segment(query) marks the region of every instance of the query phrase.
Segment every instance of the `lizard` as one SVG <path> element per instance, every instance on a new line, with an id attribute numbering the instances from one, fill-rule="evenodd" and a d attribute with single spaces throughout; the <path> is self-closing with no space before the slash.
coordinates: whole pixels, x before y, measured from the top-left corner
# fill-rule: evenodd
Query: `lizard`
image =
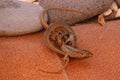
<path id="1" fill-rule="evenodd" d="M 77 51 L 77 49 L 76 48 L 72 48 L 75 47 L 75 41 L 76 41 L 76 38 L 73 32 L 73 30 L 70 27 L 63 25 L 61 26 L 61 24 L 55 24 L 55 25 L 51 25 L 51 26 L 49 26 L 49 28 L 45 31 L 44 38 L 46 44 L 52 50 L 63 55 L 66 55 L 66 53 L 64 51 L 62 51 L 65 47 L 72 50 L 71 51 Z M 52 29 L 56 29 L 57 28 L 59 29 L 59 26 L 64 28 L 63 29 L 66 29 L 69 30 L 69 34 L 70 34 L 70 36 L 74 36 L 69 40 L 70 37 L 64 43 L 61 43 L 64 44 L 64 46 L 63 45 L 61 45 L 62 47 L 61 48 L 63 49 L 61 51 L 59 47 L 57 48 L 57 46 L 55 46 L 52 44 L 52 41 L 50 40 L 50 33 L 51 35 L 55 34 L 55 33 L 51 34 L 53 30 Z M 81 54 L 73 54 L 73 53 L 69 54 L 69 57 L 71 57 L 71 58 L 83 58 L 82 56 L 83 54 L 81 55 Z M 89 56 L 92 54 L 89 52 L 86 51 L 86 53 L 84 55 L 86 55 L 87 58 L 87 55 Z M 70 45 L 68 45 L 69 44 L 69 41 L 72 43 Z M 68 48 L 68 46 L 73 46 Z M 53 40 L 53 42 L 55 42 L 55 40 Z M 65 46 L 65 45 L 68 45 L 68 46 Z M 68 42 L 68 44 L 67 43 Z M 58 26 L 57 26 L 58 25 Z M 67 28 L 66 28 L 67 27 Z M 71 41 L 70 40 L 71 40 Z M 59 46 L 59 45 L 58 45 Z M 88 53 L 88 54 L 87 54 Z"/>
<path id="2" fill-rule="evenodd" d="M 63 58 L 65 62 L 64 66 L 60 69 L 57 71 L 52 73 L 56 73 L 60 71 L 67 65 L 69 61 L 69 57 L 72 58 L 78 58 L 78 59 L 90 57 L 93 55 L 90 51 L 85 50 L 77 49 L 75 44 L 76 40 L 76 37 L 74 32 L 71 27 L 67 25 L 62 23 L 63 24 L 58 23 L 54 23 L 49 25 L 45 22 L 43 17 L 48 10 L 64 10 L 69 11 L 76 12 L 80 13 L 80 11 L 78 10 L 67 8 L 62 8 L 57 7 L 53 8 L 45 8 L 41 14 L 40 15 L 40 21 L 42 25 L 46 30 L 44 34 L 44 39 L 45 43 L 48 47 L 49 48 L 57 53 L 64 55 L 64 58 Z M 46 72 L 50 72 L 48 71 L 46 71 L 42 70 L 42 71 Z"/>

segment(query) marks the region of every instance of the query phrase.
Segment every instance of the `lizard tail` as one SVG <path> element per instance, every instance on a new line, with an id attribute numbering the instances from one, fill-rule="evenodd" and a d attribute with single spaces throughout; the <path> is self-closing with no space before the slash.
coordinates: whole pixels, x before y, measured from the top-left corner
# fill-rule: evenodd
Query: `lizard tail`
<path id="1" fill-rule="evenodd" d="M 50 10 L 62 10 L 75 12 L 80 13 L 80 10 L 77 10 L 69 8 L 64 8 L 56 7 L 53 7 L 49 8 L 45 8 L 40 15 L 40 21 L 42 26 L 46 29 L 48 29 L 49 26 L 48 25 L 45 21 L 43 17 L 44 17 L 45 13 Z"/>

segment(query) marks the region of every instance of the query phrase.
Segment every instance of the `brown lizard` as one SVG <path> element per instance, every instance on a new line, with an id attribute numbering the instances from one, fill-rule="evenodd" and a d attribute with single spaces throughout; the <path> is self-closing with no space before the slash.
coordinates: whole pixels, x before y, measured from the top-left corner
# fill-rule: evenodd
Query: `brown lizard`
<path id="1" fill-rule="evenodd" d="M 78 49 L 74 48 L 75 47 L 75 43 L 76 39 L 75 35 L 72 29 L 70 29 L 72 28 L 64 25 L 58 24 L 53 25 L 49 26 L 49 27 L 45 32 L 44 37 L 46 45 L 52 50 L 63 55 L 67 55 L 66 54 L 63 50 L 64 50 L 66 46 L 66 49 L 68 49 L 74 52 L 78 51 L 82 51 L 81 52 L 84 50 L 77 50 Z M 54 34 L 51 33 L 55 31 L 53 30 L 57 28 L 58 30 L 60 26 L 61 27 L 65 30 L 66 29 L 67 29 L 69 34 L 71 34 L 69 35 L 74 37 L 71 38 L 70 36 L 66 41 L 62 43 L 61 47 L 59 48 L 60 45 L 57 46 L 56 43 L 54 46 L 53 42 L 54 44 L 55 40 L 50 40 L 51 38 L 50 37 L 55 34 L 53 33 Z M 74 58 L 81 58 L 88 57 L 92 54 L 90 52 L 86 51 L 87 52 L 83 51 L 85 52 L 85 54 L 81 53 L 83 54 L 81 55 L 80 53 L 78 54 L 72 53 L 70 54 L 69 52 L 69 57 Z M 67 42 L 71 41 L 69 42 L 71 42 L 70 46 L 69 43 L 67 45 Z M 83 55 L 87 55 L 83 57 L 83 56 L 82 56 Z M 68 39 L 70 38 L 70 40 Z"/>
<path id="2" fill-rule="evenodd" d="M 80 11 L 78 10 L 76 10 L 68 8 L 47 8 L 45 9 L 44 9 L 40 16 L 40 19 L 41 23 L 46 30 L 44 36 L 45 42 L 46 44 L 49 48 L 57 53 L 59 53 L 65 56 L 64 59 L 66 61 L 63 67 L 63 68 L 62 68 L 59 70 L 55 72 L 52 73 L 54 73 L 58 72 L 62 70 L 67 64 L 69 61 L 69 57 L 74 58 L 86 58 L 92 56 L 92 53 L 86 50 L 81 50 L 76 48 L 75 44 L 76 40 L 76 37 L 71 27 L 65 24 L 60 24 L 56 23 L 52 24 L 49 26 L 48 25 L 44 20 L 44 18 L 43 17 L 48 10 L 64 10 L 76 12 L 80 13 Z M 46 72 L 50 72 L 48 71 L 46 71 L 42 70 L 42 71 Z"/>

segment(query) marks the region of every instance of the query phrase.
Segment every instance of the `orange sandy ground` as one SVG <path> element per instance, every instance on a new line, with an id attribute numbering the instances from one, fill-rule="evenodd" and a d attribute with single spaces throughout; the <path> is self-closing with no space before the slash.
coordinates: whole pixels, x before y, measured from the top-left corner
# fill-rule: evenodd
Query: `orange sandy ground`
<path id="1" fill-rule="evenodd" d="M 90 24 L 79 25 L 74 27 L 73 28 L 77 37 L 77 46 L 82 49 L 86 49 L 91 51 L 94 55 L 93 57 L 86 59 L 81 60 L 71 59 L 69 64 L 67 66 L 62 72 L 57 74 L 47 73 L 40 71 L 40 69 L 46 70 L 49 71 L 56 71 L 62 66 L 61 62 L 61 58 L 58 57 L 60 56 L 56 56 L 55 52 L 52 51 L 47 48 L 44 42 L 43 37 L 43 32 L 36 33 L 17 37 L 0 37 L 0 80 L 120 80 L 120 20 L 116 20 L 116 21 L 107 22 L 106 26 L 102 27 L 98 24 L 94 23 Z"/>

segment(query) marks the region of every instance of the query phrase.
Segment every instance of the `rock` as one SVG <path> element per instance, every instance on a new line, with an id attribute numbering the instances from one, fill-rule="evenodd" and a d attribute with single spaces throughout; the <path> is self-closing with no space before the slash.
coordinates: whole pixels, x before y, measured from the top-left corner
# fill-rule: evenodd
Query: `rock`
<path id="1" fill-rule="evenodd" d="M 39 5 L 33 4 L 19 1 L 13 0 L 0 0 L 0 36 L 13 36 L 25 34 L 36 32 L 41 30 L 42 28 L 41 24 L 40 23 L 40 18 L 39 20 L 40 12 L 44 9 Z M 47 20 L 47 15 L 45 18 L 46 22 Z"/>
<path id="2" fill-rule="evenodd" d="M 120 7 L 120 0 L 115 0 L 119 7 Z"/>
<path id="3" fill-rule="evenodd" d="M 46 7 L 60 7 L 69 8 L 76 9 L 81 11 L 81 13 L 77 13 L 68 11 L 55 11 L 57 10 L 53 11 L 49 11 L 48 13 L 49 17 L 49 21 L 50 23 L 55 22 L 62 22 L 60 23 L 64 22 L 62 23 L 72 24 L 76 23 L 80 21 L 82 21 L 86 19 L 90 18 L 96 15 L 101 13 L 102 12 L 103 12 L 108 9 L 111 4 L 112 4 L 113 0 L 61 0 L 63 1 L 59 0 L 53 0 L 51 3 L 51 0 L 41 0 L 40 3 L 41 6 L 45 8 Z"/>

